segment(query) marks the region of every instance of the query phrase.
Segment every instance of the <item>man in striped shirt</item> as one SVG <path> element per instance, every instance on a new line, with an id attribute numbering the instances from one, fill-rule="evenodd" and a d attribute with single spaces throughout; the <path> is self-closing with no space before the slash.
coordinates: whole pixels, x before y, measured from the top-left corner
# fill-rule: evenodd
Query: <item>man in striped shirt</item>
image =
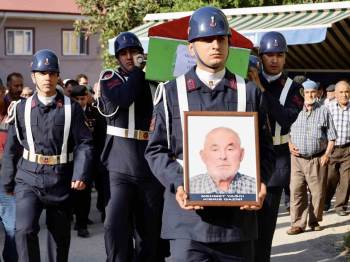
<path id="1" fill-rule="evenodd" d="M 335 210 L 338 215 L 343 216 L 347 215 L 346 210 L 350 192 L 350 101 L 349 103 L 350 95 L 350 85 L 345 81 L 339 81 L 335 87 L 335 94 L 336 100 L 328 104 L 328 107 L 332 115 L 334 123 L 338 136 L 335 142 L 335 148 L 330 158 L 328 173 L 326 193 L 326 200 L 325 205 L 328 207 L 325 209 L 329 209 L 331 200 L 335 192 L 336 194 Z"/>
<path id="2" fill-rule="evenodd" d="M 317 92 L 318 86 L 314 81 L 308 80 L 303 83 L 304 91 L 304 106 L 297 119 L 291 127 L 289 147 L 291 154 L 291 180 L 290 184 L 291 198 L 290 208 L 291 218 L 291 227 L 286 234 L 293 235 L 304 232 L 306 227 L 308 212 L 309 218 L 308 224 L 311 229 L 317 231 L 322 230 L 317 221 L 322 221 L 322 216 L 324 200 L 324 192 L 326 179 L 327 163 L 333 148 L 336 137 L 336 132 L 331 115 L 327 108 L 320 105 L 317 101 Z M 311 203 L 308 205 L 308 197 L 307 190 L 309 189 L 311 196 Z"/>

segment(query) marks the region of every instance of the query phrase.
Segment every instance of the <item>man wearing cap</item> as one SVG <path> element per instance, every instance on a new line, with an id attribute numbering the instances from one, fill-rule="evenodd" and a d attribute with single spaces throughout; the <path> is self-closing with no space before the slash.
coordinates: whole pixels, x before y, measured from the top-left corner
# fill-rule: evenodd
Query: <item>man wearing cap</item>
<path id="1" fill-rule="evenodd" d="M 274 150 L 276 154 L 276 165 L 268 185 L 267 195 L 262 208 L 258 213 L 259 229 L 259 237 L 256 243 L 256 262 L 270 261 L 272 241 L 275 229 L 282 192 L 285 191 L 285 202 L 288 212 L 289 206 L 290 159 L 290 154 L 288 148 L 288 135 L 290 127 L 295 120 L 303 104 L 303 98 L 301 94 L 302 86 L 293 81 L 283 72 L 288 49 L 286 41 L 283 35 L 278 32 L 271 31 L 263 35 L 260 41 L 259 54 L 262 66 L 259 74 L 254 68 L 250 68 L 250 78 L 256 82 L 262 92 L 273 138 Z"/>
<path id="2" fill-rule="evenodd" d="M 2 171 L 3 176 L 2 183 L 7 194 L 16 194 L 16 243 L 19 257 L 19 261 L 40 262 L 40 254 L 38 234 L 39 230 L 39 219 L 43 209 L 46 209 L 46 221 L 48 232 L 48 261 L 68 261 L 68 257 L 70 242 L 70 203 L 69 199 L 70 189 L 81 190 L 85 188 L 89 180 L 89 173 L 92 157 L 92 139 L 91 134 L 84 120 L 84 114 L 79 104 L 55 90 L 60 70 L 58 58 L 54 52 L 46 48 L 37 52 L 33 57 L 31 65 L 32 80 L 36 87 L 36 93 L 32 96 L 25 100 L 21 100 L 13 105 L 12 115 L 8 117 L 10 122 L 3 160 Z"/>
<path id="3" fill-rule="evenodd" d="M 253 261 L 254 251 L 253 240 L 257 238 L 257 221 L 256 212 L 261 206 L 225 207 L 206 207 L 186 205 L 187 194 L 184 190 L 184 185 L 182 161 L 183 157 L 183 119 L 184 111 L 251 111 L 259 111 L 260 99 L 259 89 L 251 82 L 245 83 L 243 78 L 230 72 L 225 66 L 228 56 L 231 32 L 225 14 L 219 9 L 212 7 L 204 7 L 195 11 L 192 15 L 189 22 L 189 33 L 188 37 L 190 54 L 197 59 L 196 65 L 185 74 L 159 87 L 158 93 L 162 95 L 156 98 L 157 104 L 154 109 L 152 122 L 150 128 L 151 133 L 146 153 L 146 157 L 153 172 L 166 189 L 163 215 L 162 238 L 170 240 L 171 256 L 174 261 Z M 261 203 L 266 193 L 266 185 L 273 168 L 272 145 L 263 112 L 259 112 L 260 121 L 259 132 L 260 137 L 261 179 L 259 196 Z"/>
<path id="4" fill-rule="evenodd" d="M 161 215 L 163 200 L 163 187 L 153 175 L 144 156 L 149 134 L 148 130 L 152 117 L 153 106 L 151 90 L 143 72 L 144 60 L 143 47 L 135 34 L 128 32 L 122 32 L 115 38 L 115 56 L 120 66 L 117 70 L 104 70 L 100 76 L 100 83 L 101 99 L 97 100 L 100 112 L 107 118 L 107 137 L 101 158 L 109 173 L 110 194 L 106 208 L 105 231 L 105 243 L 107 255 L 107 261 L 132 261 L 133 246 L 132 237 L 136 239 L 136 249 L 134 261 L 155 262 L 159 260 L 160 252 L 159 244 L 160 238 Z"/>
<path id="5" fill-rule="evenodd" d="M 303 83 L 304 91 L 304 105 L 296 120 L 291 127 L 289 146 L 291 154 L 291 181 L 290 185 L 291 195 L 291 227 L 286 233 L 292 235 L 299 234 L 305 231 L 307 223 L 312 231 L 317 231 L 322 230 L 318 222 L 322 220 L 323 209 L 325 193 L 325 186 L 327 174 L 327 167 L 334 144 L 337 137 L 332 117 L 328 109 L 317 102 L 318 85 L 313 80 L 308 80 Z M 309 205 L 308 203 L 308 189 L 311 195 Z"/>
<path id="6" fill-rule="evenodd" d="M 335 143 L 334 150 L 331 154 L 328 169 L 327 186 L 326 191 L 325 210 L 329 210 L 334 193 L 336 194 L 336 199 L 334 207 L 336 212 L 339 216 L 344 216 L 349 214 L 346 212 L 350 191 L 350 100 L 350 86 L 348 82 L 344 81 L 339 81 L 335 86 L 335 100 L 331 102 L 327 105 L 332 115 L 338 137 Z"/>
<path id="7" fill-rule="evenodd" d="M 328 104 L 335 100 L 335 86 L 336 85 L 333 84 L 329 85 L 326 89 L 326 99 L 324 101 L 324 105 L 327 106 L 328 106 Z"/>

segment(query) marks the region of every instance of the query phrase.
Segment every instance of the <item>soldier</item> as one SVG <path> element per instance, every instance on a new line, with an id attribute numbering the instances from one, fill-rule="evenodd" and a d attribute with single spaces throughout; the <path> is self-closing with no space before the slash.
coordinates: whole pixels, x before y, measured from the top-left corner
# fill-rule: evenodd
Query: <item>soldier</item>
<path id="1" fill-rule="evenodd" d="M 48 261 L 68 261 L 68 255 L 70 243 L 70 207 L 69 198 L 70 188 L 81 190 L 85 188 L 89 178 L 89 173 L 92 157 L 92 138 L 89 130 L 85 123 L 83 111 L 78 103 L 56 91 L 56 86 L 60 70 L 57 56 L 50 50 L 44 49 L 37 52 L 33 57 L 31 65 L 32 79 L 36 87 L 36 94 L 25 100 L 21 100 L 13 106 L 12 116 L 8 132 L 8 136 L 3 159 L 2 172 L 4 176 L 2 181 L 7 194 L 16 193 L 16 243 L 20 262 L 28 261 L 35 262 L 40 261 L 40 255 L 38 235 L 39 227 L 39 219 L 43 209 L 46 209 L 46 222 L 48 230 Z"/>
<path id="2" fill-rule="evenodd" d="M 286 195 L 289 199 L 290 167 L 290 154 L 288 146 L 288 135 L 290 127 L 297 117 L 303 105 L 303 98 L 301 94 L 302 87 L 298 84 L 294 82 L 283 73 L 286 58 L 286 54 L 288 50 L 286 41 L 282 34 L 278 32 L 267 32 L 261 39 L 259 49 L 259 54 L 262 64 L 262 69 L 258 75 L 256 70 L 251 68 L 251 76 L 260 88 L 263 94 L 266 108 L 273 137 L 274 148 L 276 155 L 276 167 L 268 184 L 267 195 L 262 208 L 258 213 L 259 219 L 259 237 L 256 243 L 256 261 L 270 261 L 271 246 L 276 224 L 280 201 L 283 188 L 287 189 Z"/>
<path id="3" fill-rule="evenodd" d="M 106 209 L 105 232 L 105 241 L 107 256 L 107 261 L 131 261 L 132 242 L 133 228 L 141 243 L 136 243 L 136 252 L 134 261 L 158 261 L 161 217 L 163 198 L 163 188 L 153 175 L 145 159 L 144 154 L 148 139 L 148 129 L 151 121 L 153 107 L 151 91 L 148 83 L 145 79 L 145 74 L 142 70 L 143 66 L 143 49 L 139 39 L 131 32 L 122 32 L 115 38 L 115 56 L 120 66 L 117 71 L 109 70 L 102 72 L 100 82 L 101 100 L 96 100 L 102 103 L 107 117 L 107 135 L 104 149 L 101 157 L 109 172 L 110 196 Z"/>
<path id="4" fill-rule="evenodd" d="M 192 110 L 201 111 L 259 111 L 260 97 L 259 90 L 252 81 L 245 83 L 243 78 L 230 72 L 225 66 L 228 55 L 231 32 L 226 17 L 222 11 L 213 7 L 204 7 L 195 11 L 190 18 L 188 39 L 190 52 L 197 60 L 197 65 L 185 74 L 159 88 L 158 93 L 163 95 L 156 98 L 159 102 L 155 107 L 150 128 L 151 133 L 149 142 L 146 152 L 146 157 L 153 172 L 165 187 L 165 194 L 162 230 L 162 238 L 170 240 L 171 257 L 175 261 L 252 261 L 254 254 L 253 241 L 257 236 L 257 226 L 256 211 L 260 206 L 226 207 L 212 207 L 188 206 L 184 205 L 187 197 L 183 184 L 183 168 L 181 164 L 183 156 L 182 127 L 183 112 Z M 267 159 L 273 154 L 271 137 L 265 124 L 263 112 L 259 115 L 260 119 L 259 134 L 260 133 L 261 179 L 259 198 L 263 201 L 266 191 L 266 185 L 273 168 L 273 159 Z"/>

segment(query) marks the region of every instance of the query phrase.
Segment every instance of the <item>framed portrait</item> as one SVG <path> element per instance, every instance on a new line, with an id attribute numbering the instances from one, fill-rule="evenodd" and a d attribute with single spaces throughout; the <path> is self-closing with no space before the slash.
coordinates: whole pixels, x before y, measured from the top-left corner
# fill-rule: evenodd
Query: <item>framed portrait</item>
<path id="1" fill-rule="evenodd" d="M 184 182 L 185 190 L 188 196 L 187 205 L 214 206 L 232 206 L 255 205 L 260 204 L 258 199 L 260 180 L 259 145 L 257 112 L 224 112 L 202 111 L 199 112 L 191 111 L 184 114 Z"/>

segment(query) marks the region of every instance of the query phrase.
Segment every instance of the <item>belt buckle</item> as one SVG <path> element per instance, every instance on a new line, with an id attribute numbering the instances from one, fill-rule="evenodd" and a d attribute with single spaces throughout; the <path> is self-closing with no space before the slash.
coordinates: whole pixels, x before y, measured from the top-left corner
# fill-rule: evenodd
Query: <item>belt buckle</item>
<path id="1" fill-rule="evenodd" d="M 137 138 L 139 140 L 148 140 L 148 132 L 140 130 L 138 130 L 137 135 L 138 133 Z"/>
<path id="2" fill-rule="evenodd" d="M 57 161 L 54 160 L 56 160 L 55 157 L 56 156 L 49 156 L 39 155 L 38 158 L 38 163 L 41 164 L 51 165 L 55 165 Z"/>

